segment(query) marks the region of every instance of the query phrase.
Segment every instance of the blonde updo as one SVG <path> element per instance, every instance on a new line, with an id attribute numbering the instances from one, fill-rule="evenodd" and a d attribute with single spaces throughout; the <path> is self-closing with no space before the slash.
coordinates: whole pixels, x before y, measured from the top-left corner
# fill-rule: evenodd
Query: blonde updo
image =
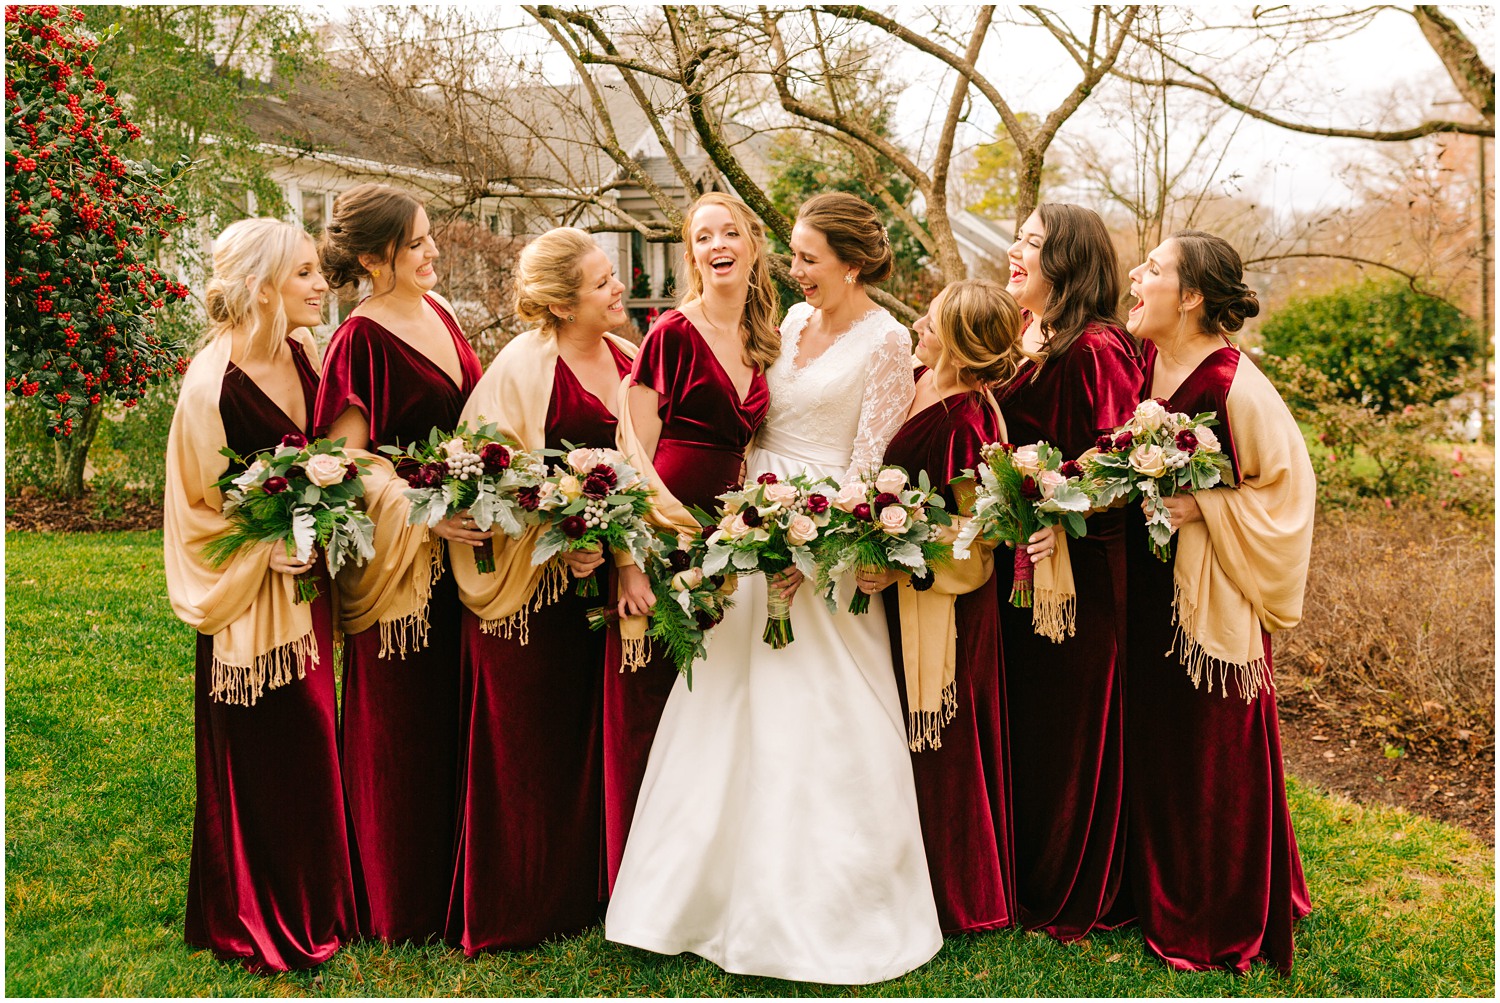
<path id="1" fill-rule="evenodd" d="M 576 227 L 561 227 L 550 230 L 526 244 L 520 253 L 514 281 L 514 310 L 523 320 L 535 324 L 544 332 L 555 335 L 561 322 L 550 306 L 574 306 L 578 301 L 583 281 L 581 262 L 590 252 L 599 251 L 600 247 L 588 233 Z"/>
<path id="2" fill-rule="evenodd" d="M 213 242 L 213 273 L 205 289 L 205 309 L 210 322 L 210 338 L 230 330 L 247 329 L 251 354 L 277 358 L 284 348 L 288 325 L 280 290 L 294 270 L 304 241 L 311 243 L 311 239 L 298 225 L 273 218 L 250 218 L 231 223 Z M 268 303 L 260 304 L 260 295 L 266 295 Z"/>
<path id="3" fill-rule="evenodd" d="M 1028 357 L 1023 351 L 1021 338 L 1023 327 L 1020 308 L 1002 285 L 987 279 L 969 279 L 948 284 L 939 294 L 929 315 L 929 323 L 938 337 L 942 359 L 955 363 L 962 378 L 980 387 L 1000 385 L 1010 381 Z"/>
<path id="4" fill-rule="evenodd" d="M 370 276 L 360 259 L 361 255 L 378 256 L 393 270 L 398 246 L 411 235 L 417 212 L 423 204 L 410 193 L 386 184 L 364 183 L 337 196 L 333 205 L 332 217 L 322 234 L 318 246 L 322 269 L 331 288 L 338 289 Z"/>

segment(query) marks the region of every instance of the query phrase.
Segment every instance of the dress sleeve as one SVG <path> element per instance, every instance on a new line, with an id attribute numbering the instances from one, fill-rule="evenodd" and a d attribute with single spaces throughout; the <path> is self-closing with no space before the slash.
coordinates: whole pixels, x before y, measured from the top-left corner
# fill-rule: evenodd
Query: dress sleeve
<path id="1" fill-rule="evenodd" d="M 329 345 L 320 380 L 313 424 L 316 435 L 322 436 L 345 410 L 351 407 L 358 409 L 371 425 L 370 441 L 378 441 L 368 403 L 372 398 L 373 367 L 368 336 L 357 326 L 346 324 L 335 333 Z"/>
<path id="2" fill-rule="evenodd" d="M 1124 424 L 1145 395 L 1144 374 L 1141 363 L 1129 348 L 1124 335 L 1106 329 L 1078 346 L 1079 351 L 1075 353 L 1076 381 L 1087 392 L 1092 413 L 1092 428 L 1075 430 L 1080 441 L 1092 444 L 1093 439 Z"/>
<path id="3" fill-rule="evenodd" d="M 959 476 L 966 469 L 975 470 L 981 462 L 981 450 L 986 441 L 984 433 L 975 420 L 955 421 L 949 437 L 944 469 L 932 472 L 938 475 L 936 484 L 950 507 L 949 511 L 955 513 L 959 511 L 951 480 Z"/>
<path id="4" fill-rule="evenodd" d="M 659 324 L 645 336 L 635 359 L 631 376 L 631 384 L 648 387 L 656 392 L 665 400 L 668 396 L 668 390 L 675 384 L 681 358 L 681 353 L 677 338 L 672 338 L 666 325 Z"/>
<path id="5" fill-rule="evenodd" d="M 915 388 L 912 376 L 910 336 L 904 328 L 897 325 L 887 330 L 871 357 L 849 466 L 845 473 L 846 481 L 878 467 L 889 443 L 904 422 L 915 394 Z"/>

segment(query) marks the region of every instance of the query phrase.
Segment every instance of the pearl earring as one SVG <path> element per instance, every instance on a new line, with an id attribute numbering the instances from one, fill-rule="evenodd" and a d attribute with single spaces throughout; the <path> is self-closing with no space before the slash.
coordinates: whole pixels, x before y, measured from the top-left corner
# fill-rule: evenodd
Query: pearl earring
<path id="1" fill-rule="evenodd" d="M 855 282 L 854 273 L 847 273 L 844 277 L 844 283 L 847 285 L 851 285 Z"/>
<path id="2" fill-rule="evenodd" d="M 572 323 L 576 321 L 576 316 L 573 314 L 569 314 L 567 318 L 567 322 Z"/>

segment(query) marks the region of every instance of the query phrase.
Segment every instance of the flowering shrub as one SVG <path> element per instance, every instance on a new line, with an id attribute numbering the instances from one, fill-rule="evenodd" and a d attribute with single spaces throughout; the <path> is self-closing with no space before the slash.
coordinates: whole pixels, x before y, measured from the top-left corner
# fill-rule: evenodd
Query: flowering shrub
<path id="1" fill-rule="evenodd" d="M 126 117 L 104 72 L 93 67 L 96 40 L 79 33 L 83 12 L 45 5 L 5 7 L 6 67 L 6 392 L 39 400 L 47 412 L 48 432 L 69 437 L 87 409 L 111 397 L 132 408 L 148 387 L 186 369 L 183 346 L 156 328 L 155 313 L 188 295 L 187 287 L 162 274 L 155 264 L 154 247 L 187 219 L 163 195 L 171 177 L 157 168 L 123 159 L 117 150 L 142 134 Z"/>

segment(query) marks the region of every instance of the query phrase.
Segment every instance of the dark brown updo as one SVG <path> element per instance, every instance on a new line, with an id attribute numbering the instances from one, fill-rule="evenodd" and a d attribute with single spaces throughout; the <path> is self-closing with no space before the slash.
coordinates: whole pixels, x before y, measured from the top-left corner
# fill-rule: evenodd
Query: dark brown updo
<path id="1" fill-rule="evenodd" d="M 879 283 L 891 275 L 893 267 L 893 250 L 885 227 L 876 209 L 856 196 L 843 192 L 828 192 L 814 196 L 802 205 L 796 220 L 820 231 L 839 260 L 858 269 L 858 281 L 865 283 Z"/>
<path id="2" fill-rule="evenodd" d="M 1258 315 L 1260 308 L 1256 293 L 1243 282 L 1242 260 L 1236 250 L 1222 238 L 1204 231 L 1191 229 L 1176 232 L 1170 236 L 1177 249 L 1177 273 L 1180 292 L 1197 291 L 1203 298 L 1203 329 L 1206 334 L 1232 333 L 1240 330 L 1246 319 Z"/>
<path id="3" fill-rule="evenodd" d="M 338 195 L 334 202 L 332 218 L 320 238 L 318 250 L 323 272 L 332 288 L 337 289 L 370 276 L 360 259 L 361 254 L 378 256 L 392 269 L 398 246 L 411 235 L 416 214 L 423 204 L 410 193 L 385 184 L 365 183 Z"/>

